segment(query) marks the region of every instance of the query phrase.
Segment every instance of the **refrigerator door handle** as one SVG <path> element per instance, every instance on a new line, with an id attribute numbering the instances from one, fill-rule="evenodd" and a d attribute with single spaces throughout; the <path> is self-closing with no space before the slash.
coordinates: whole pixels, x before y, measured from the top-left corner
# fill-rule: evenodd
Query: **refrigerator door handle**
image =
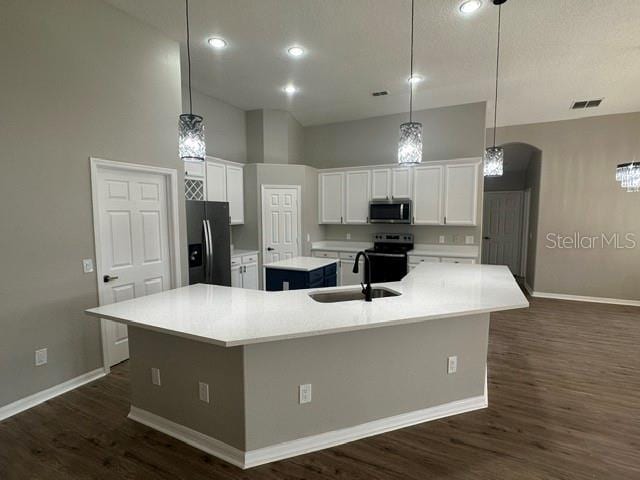
<path id="1" fill-rule="evenodd" d="M 202 222 L 203 226 L 204 244 L 204 277 L 206 282 L 208 279 L 210 267 L 209 268 L 210 249 L 208 232 L 207 227 L 206 220 L 203 219 Z"/>
<path id="2" fill-rule="evenodd" d="M 209 242 L 208 263 L 209 281 L 213 283 L 213 247 L 212 234 L 211 229 L 210 220 L 206 220 L 208 234 L 209 238 Z"/>

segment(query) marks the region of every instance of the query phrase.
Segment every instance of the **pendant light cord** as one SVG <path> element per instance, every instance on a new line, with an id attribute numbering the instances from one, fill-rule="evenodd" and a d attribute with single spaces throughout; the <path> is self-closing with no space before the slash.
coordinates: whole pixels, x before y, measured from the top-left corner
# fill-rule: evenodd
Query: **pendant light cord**
<path id="1" fill-rule="evenodd" d="M 185 0 L 186 8 L 186 22 L 187 44 L 187 49 L 188 71 L 188 78 L 189 100 L 189 111 L 192 115 L 192 101 L 191 78 L 191 69 L 190 46 L 190 38 L 189 15 L 189 0 Z"/>
<path id="2" fill-rule="evenodd" d="M 501 5 L 498 5 L 498 19 L 497 42 L 496 69 L 495 90 L 494 117 L 493 145 L 494 149 L 496 146 L 496 141 L 497 119 L 498 97 L 499 70 L 500 50 L 501 23 Z"/>
<path id="3" fill-rule="evenodd" d="M 412 123 L 412 111 L 413 89 L 413 73 L 414 51 L 414 0 L 411 0 L 411 30 L 410 63 L 410 76 L 409 80 L 410 90 L 410 115 L 409 122 Z"/>

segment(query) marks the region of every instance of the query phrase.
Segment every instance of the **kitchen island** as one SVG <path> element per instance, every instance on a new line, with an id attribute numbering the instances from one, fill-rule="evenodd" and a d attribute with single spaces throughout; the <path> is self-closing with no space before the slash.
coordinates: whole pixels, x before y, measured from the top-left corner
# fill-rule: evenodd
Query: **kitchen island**
<path id="1" fill-rule="evenodd" d="M 88 310 L 89 315 L 129 324 L 132 393 L 130 417 L 243 468 L 325 448 L 405 426 L 487 407 L 486 364 L 490 312 L 528 307 L 527 301 L 506 267 L 456 264 L 422 264 L 399 282 L 378 284 L 395 295 L 366 302 L 359 300 L 332 303 L 318 302 L 310 296 L 315 290 L 266 292 L 199 284 Z M 152 384 L 151 368 L 160 369 L 161 386 Z M 323 293 L 354 291 L 354 286 L 322 289 Z M 208 386 L 209 402 L 202 401 L 202 383 Z"/>

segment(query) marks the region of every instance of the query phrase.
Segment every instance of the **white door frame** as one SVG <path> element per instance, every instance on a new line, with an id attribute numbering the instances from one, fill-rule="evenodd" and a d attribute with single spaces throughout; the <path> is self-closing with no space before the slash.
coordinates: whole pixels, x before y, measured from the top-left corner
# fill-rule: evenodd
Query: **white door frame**
<path id="1" fill-rule="evenodd" d="M 260 245 L 259 266 L 262 271 L 262 287 L 265 288 L 266 282 L 266 273 L 263 267 L 264 261 L 264 253 L 266 249 L 265 240 L 263 234 L 265 230 L 265 208 L 263 200 L 264 198 L 265 190 L 272 189 L 295 189 L 297 193 L 298 240 L 297 245 L 299 255 L 302 255 L 302 229 L 301 214 L 302 206 L 301 185 L 284 185 L 262 184 L 261 187 L 260 203 L 261 211 L 261 229 L 259 233 L 260 239 Z"/>
<path id="2" fill-rule="evenodd" d="M 521 277 L 526 279 L 527 269 L 527 262 L 529 243 L 529 231 L 530 227 L 529 222 L 531 202 L 531 188 L 524 189 L 523 200 L 522 227 L 521 256 Z"/>
<path id="3" fill-rule="evenodd" d="M 179 219 L 178 175 L 176 169 L 128 163 L 98 158 L 90 156 L 91 185 L 94 235 L 96 279 L 97 283 L 99 306 L 103 305 L 104 299 L 101 293 L 100 280 L 103 275 L 102 270 L 101 245 L 99 215 L 98 174 L 100 170 L 118 170 L 122 172 L 141 172 L 159 174 L 164 176 L 166 182 L 168 230 L 171 278 L 171 288 L 176 288 L 182 285 L 181 274 Z M 106 321 L 101 318 L 101 340 L 104 372 L 108 374 L 110 370 L 107 345 Z"/>

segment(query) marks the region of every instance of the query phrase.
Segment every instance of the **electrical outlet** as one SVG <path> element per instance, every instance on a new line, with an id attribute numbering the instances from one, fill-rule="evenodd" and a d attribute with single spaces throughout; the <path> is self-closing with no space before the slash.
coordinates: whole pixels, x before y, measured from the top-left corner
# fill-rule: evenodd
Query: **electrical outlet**
<path id="1" fill-rule="evenodd" d="M 468 235 L 466 236 L 465 237 L 465 243 L 468 244 L 474 244 L 474 236 L 472 235 Z"/>
<path id="2" fill-rule="evenodd" d="M 440 235 L 439 238 L 439 242 L 440 244 L 444 244 L 445 242 L 445 237 L 444 235 Z"/>
<path id="3" fill-rule="evenodd" d="M 151 374 L 152 384 L 157 386 L 161 386 L 161 382 L 160 371 L 158 368 L 151 368 Z"/>
<path id="4" fill-rule="evenodd" d="M 282 290 L 285 291 L 289 290 L 289 282 L 287 281 L 283 281 L 282 284 Z"/>
<path id="5" fill-rule="evenodd" d="M 35 365 L 37 366 L 41 366 L 47 364 L 48 360 L 48 357 L 47 348 L 42 348 L 44 349 L 36 350 L 35 353 Z"/>
<path id="6" fill-rule="evenodd" d="M 303 404 L 310 403 L 312 399 L 312 385 L 310 384 L 302 384 L 304 385 L 299 385 L 299 404 Z"/>
<path id="7" fill-rule="evenodd" d="M 351 240 L 351 233 L 346 233 L 346 238 L 347 240 Z"/>
<path id="8" fill-rule="evenodd" d="M 456 373 L 457 369 L 457 356 L 449 356 L 447 360 L 447 372 L 448 374 L 452 374 Z"/>
<path id="9" fill-rule="evenodd" d="M 306 241 L 309 242 L 311 241 L 310 235 L 308 232 L 306 236 Z"/>
<path id="10" fill-rule="evenodd" d="M 199 382 L 199 399 L 202 401 L 206 403 L 210 403 L 209 390 L 209 386 L 208 384 L 203 382 Z"/>
<path id="11" fill-rule="evenodd" d="M 90 273 L 94 271 L 93 262 L 93 260 L 89 258 L 90 259 L 84 259 L 82 260 L 83 268 L 83 272 L 86 273 Z"/>

